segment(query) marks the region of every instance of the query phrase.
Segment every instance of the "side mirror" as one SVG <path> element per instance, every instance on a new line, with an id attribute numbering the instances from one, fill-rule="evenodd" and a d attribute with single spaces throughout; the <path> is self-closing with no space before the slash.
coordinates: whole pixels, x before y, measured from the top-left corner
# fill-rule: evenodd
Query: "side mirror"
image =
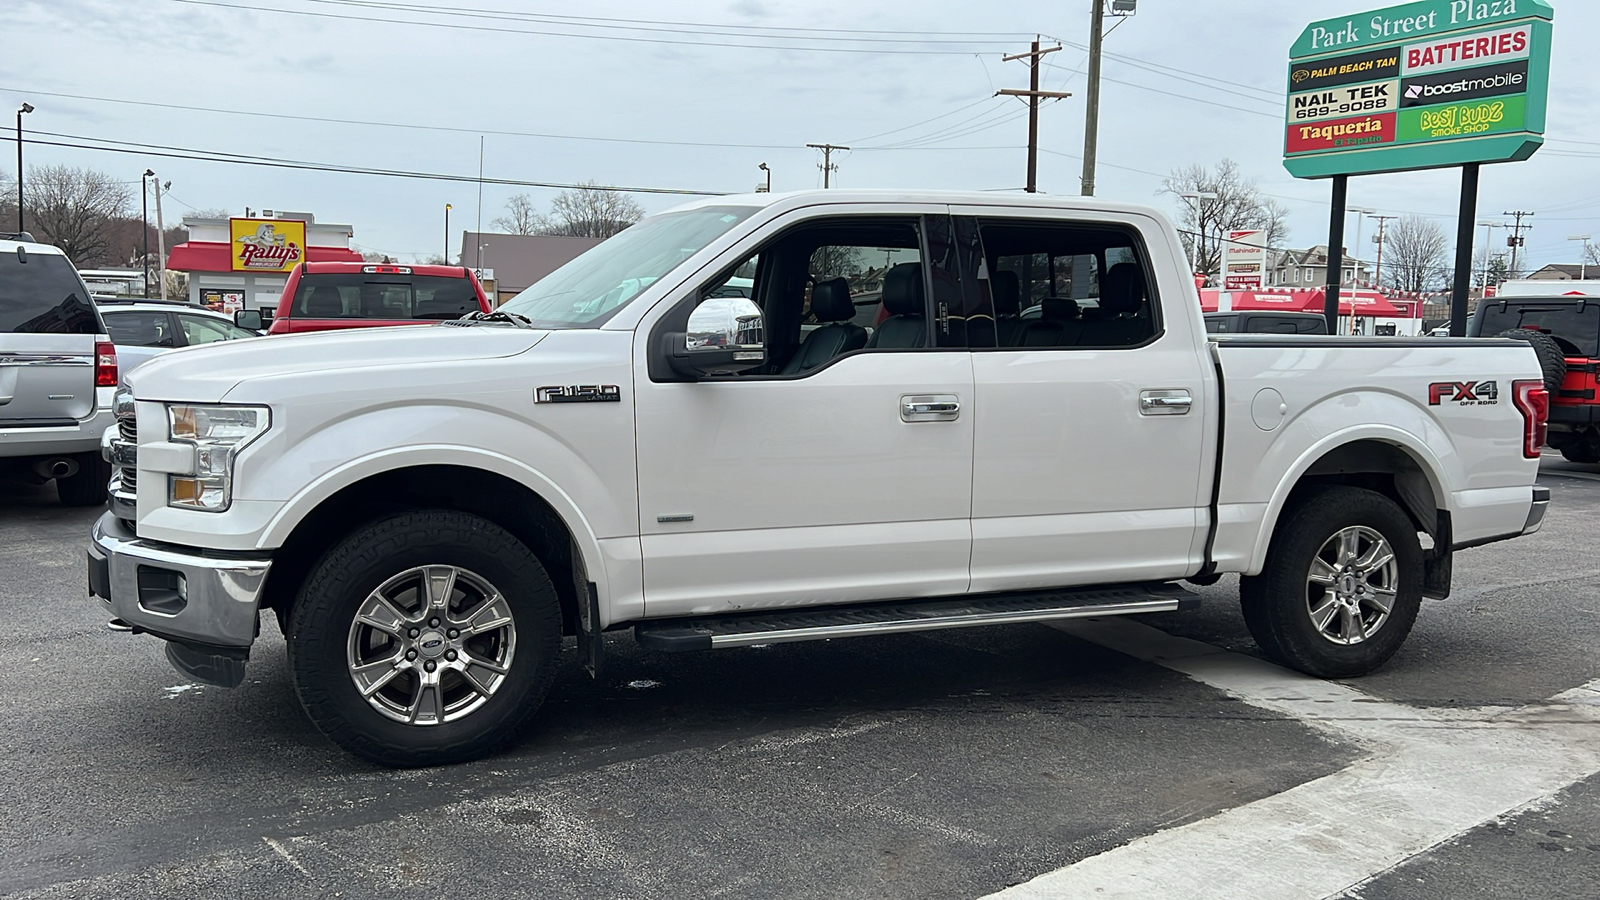
<path id="1" fill-rule="evenodd" d="M 254 331 L 260 331 L 264 326 L 261 311 L 257 309 L 239 309 L 234 314 L 234 323 L 241 328 Z"/>
<path id="2" fill-rule="evenodd" d="M 686 333 L 673 336 L 669 361 L 674 371 L 689 378 L 736 374 L 762 365 L 766 362 L 763 312 L 752 300 L 742 297 L 713 297 L 701 302 L 689 316 Z"/>

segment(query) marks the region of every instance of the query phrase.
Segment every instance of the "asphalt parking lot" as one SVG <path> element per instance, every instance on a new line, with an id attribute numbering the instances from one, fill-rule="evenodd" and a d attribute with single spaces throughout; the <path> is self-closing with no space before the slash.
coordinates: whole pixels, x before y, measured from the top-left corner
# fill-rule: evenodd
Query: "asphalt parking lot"
<path id="1" fill-rule="evenodd" d="M 157 640 L 108 632 L 84 591 L 83 544 L 95 512 L 58 508 L 51 488 L 0 486 L 0 553 L 9 582 L 0 609 L 12 638 L 0 644 L 0 666 L 14 674 L 0 703 L 7 777 L 0 784 L 0 843 L 9 848 L 0 894 L 21 897 L 927 897 L 1226 896 L 1394 898 L 1600 897 L 1600 565 L 1591 548 L 1600 528 L 1600 470 L 1547 457 L 1541 481 L 1554 495 L 1542 533 L 1458 555 L 1454 597 L 1426 605 L 1408 644 L 1383 671 L 1345 683 L 1315 682 L 1261 662 L 1238 614 L 1231 580 L 1206 589 L 1200 611 L 1115 622 L 1017 626 L 669 656 L 641 651 L 627 634 L 612 636 L 606 677 L 591 682 L 570 649 L 537 728 L 509 754 L 456 768 L 390 772 L 348 757 L 323 740 L 301 713 L 289 682 L 282 639 L 268 620 L 244 684 L 233 691 L 190 685 L 164 661 Z"/>

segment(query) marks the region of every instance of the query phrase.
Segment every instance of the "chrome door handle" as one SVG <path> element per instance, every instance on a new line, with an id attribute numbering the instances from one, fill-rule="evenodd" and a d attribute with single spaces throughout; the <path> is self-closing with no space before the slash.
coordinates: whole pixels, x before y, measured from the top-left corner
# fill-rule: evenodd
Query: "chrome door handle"
<path id="1" fill-rule="evenodd" d="M 1186 415 L 1193 406 L 1193 397 L 1187 389 L 1177 390 L 1149 390 L 1141 391 L 1139 401 L 1141 415 Z"/>
<path id="2" fill-rule="evenodd" d="M 900 416 L 904 422 L 956 421 L 959 417 L 960 407 L 959 399 L 953 395 L 902 395 L 901 400 Z"/>

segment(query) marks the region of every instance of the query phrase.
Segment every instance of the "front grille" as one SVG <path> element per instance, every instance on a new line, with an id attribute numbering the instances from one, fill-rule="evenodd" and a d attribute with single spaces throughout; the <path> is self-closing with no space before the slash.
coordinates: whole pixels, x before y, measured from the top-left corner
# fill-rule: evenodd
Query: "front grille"
<path id="1" fill-rule="evenodd" d="M 120 467 L 117 471 L 117 477 L 114 482 L 116 492 L 129 502 L 133 502 L 137 492 L 137 469 L 133 467 Z M 136 416 L 131 408 L 124 413 L 121 409 L 117 418 L 118 435 L 120 439 L 136 446 L 138 438 Z"/>

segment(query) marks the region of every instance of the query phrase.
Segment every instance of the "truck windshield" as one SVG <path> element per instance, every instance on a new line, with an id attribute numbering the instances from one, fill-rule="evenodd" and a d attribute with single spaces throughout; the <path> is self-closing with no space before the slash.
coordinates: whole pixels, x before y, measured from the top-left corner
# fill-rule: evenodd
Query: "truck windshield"
<path id="1" fill-rule="evenodd" d="M 538 328 L 579 328 L 600 326 L 644 290 L 755 211 L 755 207 L 728 207 L 701 208 L 649 217 L 610 238 L 551 273 L 503 305 L 502 310 L 528 318 Z"/>
<path id="2" fill-rule="evenodd" d="M 1600 302 L 1553 301 L 1546 303 L 1534 301 L 1481 304 L 1475 316 L 1474 328 L 1468 332 L 1476 336 L 1492 336 L 1511 329 L 1534 328 L 1549 333 L 1567 356 L 1593 358 L 1600 354 Z"/>
<path id="3" fill-rule="evenodd" d="M 30 253 L 20 250 L 14 253 L 0 253 L 0 333 L 51 333 L 96 334 L 104 331 L 84 284 L 67 258 L 58 254 Z"/>

